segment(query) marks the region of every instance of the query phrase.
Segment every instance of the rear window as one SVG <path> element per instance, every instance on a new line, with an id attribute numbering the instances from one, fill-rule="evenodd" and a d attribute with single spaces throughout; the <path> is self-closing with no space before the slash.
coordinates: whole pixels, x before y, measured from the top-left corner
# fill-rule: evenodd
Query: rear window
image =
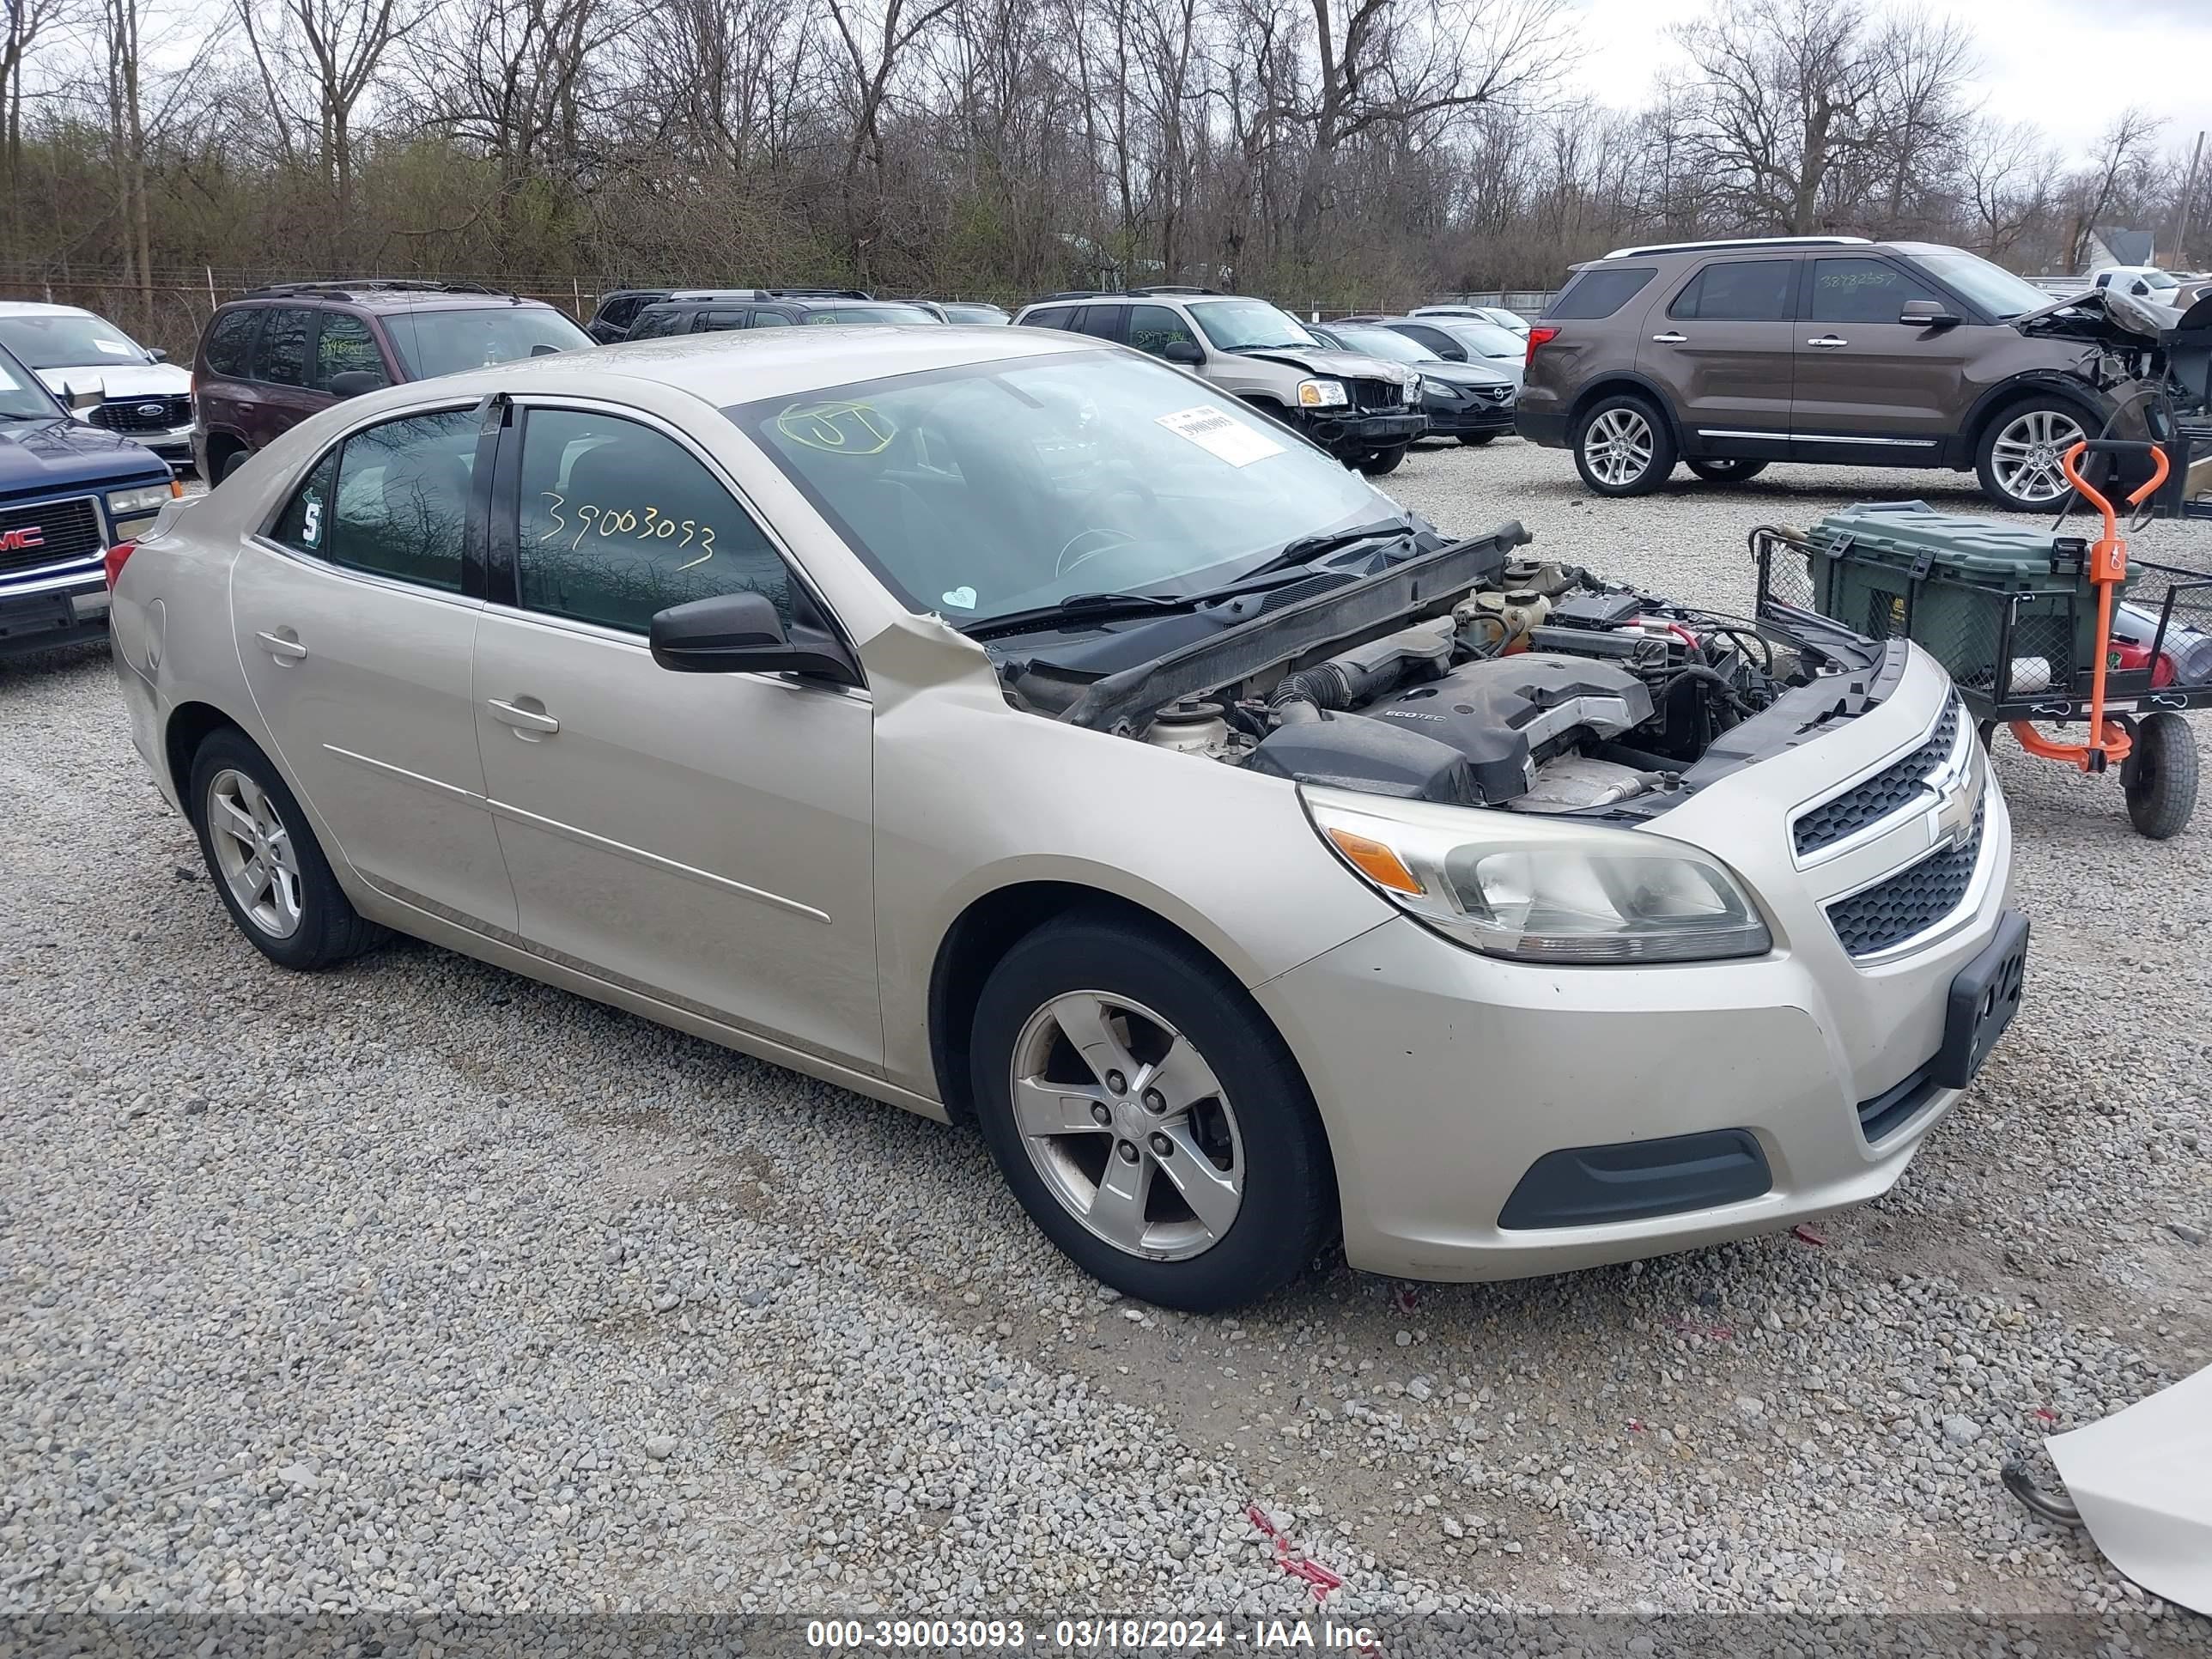
<path id="1" fill-rule="evenodd" d="M 1611 317 L 1646 286 L 1656 274 L 1656 267 L 1606 267 L 1587 269 L 1577 274 L 1543 314 L 1547 319 L 1594 319 Z"/>
<path id="2" fill-rule="evenodd" d="M 419 380 L 528 358 L 541 346 L 554 353 L 589 347 L 594 343 L 578 325 L 549 306 L 526 305 L 512 307 L 482 306 L 447 310 L 413 309 L 392 312 L 385 318 L 385 330 L 410 379 Z"/>
<path id="3" fill-rule="evenodd" d="M 227 311 L 216 319 L 208 337 L 204 355 L 209 373 L 227 377 L 243 377 L 246 373 L 250 349 L 256 325 L 261 313 L 258 308 L 241 308 Z"/>

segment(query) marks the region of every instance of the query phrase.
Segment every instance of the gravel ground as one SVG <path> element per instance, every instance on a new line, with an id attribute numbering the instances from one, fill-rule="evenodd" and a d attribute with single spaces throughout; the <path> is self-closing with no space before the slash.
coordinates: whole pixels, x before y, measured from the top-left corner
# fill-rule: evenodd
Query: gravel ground
<path id="1" fill-rule="evenodd" d="M 130 743 L 102 655 L 0 663 L 0 1269 L 8 1398 L 0 1486 L 0 1611 L 94 1609 L 1284 1611 L 1313 1606 L 1245 1505 L 1347 1581 L 1327 1605 L 1343 1613 L 1790 1609 L 2095 1614 L 2102 1635 L 2212 1650 L 2212 1626 L 2136 1591 L 2080 1539 L 2035 1524 L 1997 1486 L 2001 1464 L 2212 1361 L 2212 1186 L 2203 1176 L 2212 971 L 2206 825 L 2161 846 L 2129 834 L 2118 790 L 1999 751 L 2018 829 L 2018 887 L 2037 927 L 2027 1013 L 1895 1194 L 1808 1232 L 1535 1283 L 1443 1289 L 1324 1273 L 1242 1319 L 1182 1317 L 1115 1302 L 1050 1253 L 1000 1188 L 980 1141 L 428 946 L 402 943 L 321 977 L 278 972 L 232 933 L 183 823 L 161 806 Z M 1586 497 L 1564 456 L 1510 442 L 1415 453 L 1388 487 L 1451 527 L 1521 517 L 1547 552 L 1711 605 L 1748 603 L 1745 531 L 1869 495 L 1975 503 L 1952 477 L 1778 469 L 1746 488 L 1680 484 L 1641 503 Z M 2164 526 L 2142 544 L 2212 561 L 2212 536 Z"/>

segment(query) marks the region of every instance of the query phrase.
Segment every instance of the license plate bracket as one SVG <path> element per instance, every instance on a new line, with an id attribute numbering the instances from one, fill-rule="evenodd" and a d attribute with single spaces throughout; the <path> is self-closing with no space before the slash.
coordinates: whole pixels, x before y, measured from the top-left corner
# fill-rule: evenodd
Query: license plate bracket
<path id="1" fill-rule="evenodd" d="M 2008 909 L 2002 914 L 1996 938 L 1955 975 L 1948 990 L 1944 1039 L 1931 1068 L 1934 1081 L 1944 1088 L 1963 1088 L 1970 1082 L 2019 1011 L 2024 990 L 2025 961 L 2031 929 L 2025 913 Z"/>
<path id="2" fill-rule="evenodd" d="M 76 620 L 70 596 L 64 592 L 0 598 L 0 641 L 74 628 Z"/>

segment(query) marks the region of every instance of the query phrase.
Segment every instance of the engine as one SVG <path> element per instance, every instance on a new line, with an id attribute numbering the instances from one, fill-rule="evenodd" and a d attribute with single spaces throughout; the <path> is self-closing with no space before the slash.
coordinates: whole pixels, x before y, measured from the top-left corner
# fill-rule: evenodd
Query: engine
<path id="1" fill-rule="evenodd" d="M 1451 610 L 1283 674 L 1271 688 L 1236 687 L 1157 711 L 1146 739 L 1286 779 L 1432 802 L 1552 813 L 1607 808 L 1680 789 L 1682 777 L 1719 735 L 1766 707 L 1780 687 L 1773 647 L 1749 621 L 1679 605 L 1595 579 L 1572 566 L 1507 564 L 1499 586 L 1470 592 Z"/>

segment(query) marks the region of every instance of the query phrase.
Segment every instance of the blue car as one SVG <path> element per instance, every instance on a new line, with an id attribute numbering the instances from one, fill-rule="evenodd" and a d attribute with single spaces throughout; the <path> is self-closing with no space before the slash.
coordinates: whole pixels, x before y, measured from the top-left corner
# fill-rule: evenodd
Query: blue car
<path id="1" fill-rule="evenodd" d="M 13 355 L 0 349 L 0 655 L 51 648 L 102 635 L 106 629 L 108 599 L 102 561 L 106 549 L 144 532 L 178 489 L 167 464 L 143 444 L 79 420 Z"/>

